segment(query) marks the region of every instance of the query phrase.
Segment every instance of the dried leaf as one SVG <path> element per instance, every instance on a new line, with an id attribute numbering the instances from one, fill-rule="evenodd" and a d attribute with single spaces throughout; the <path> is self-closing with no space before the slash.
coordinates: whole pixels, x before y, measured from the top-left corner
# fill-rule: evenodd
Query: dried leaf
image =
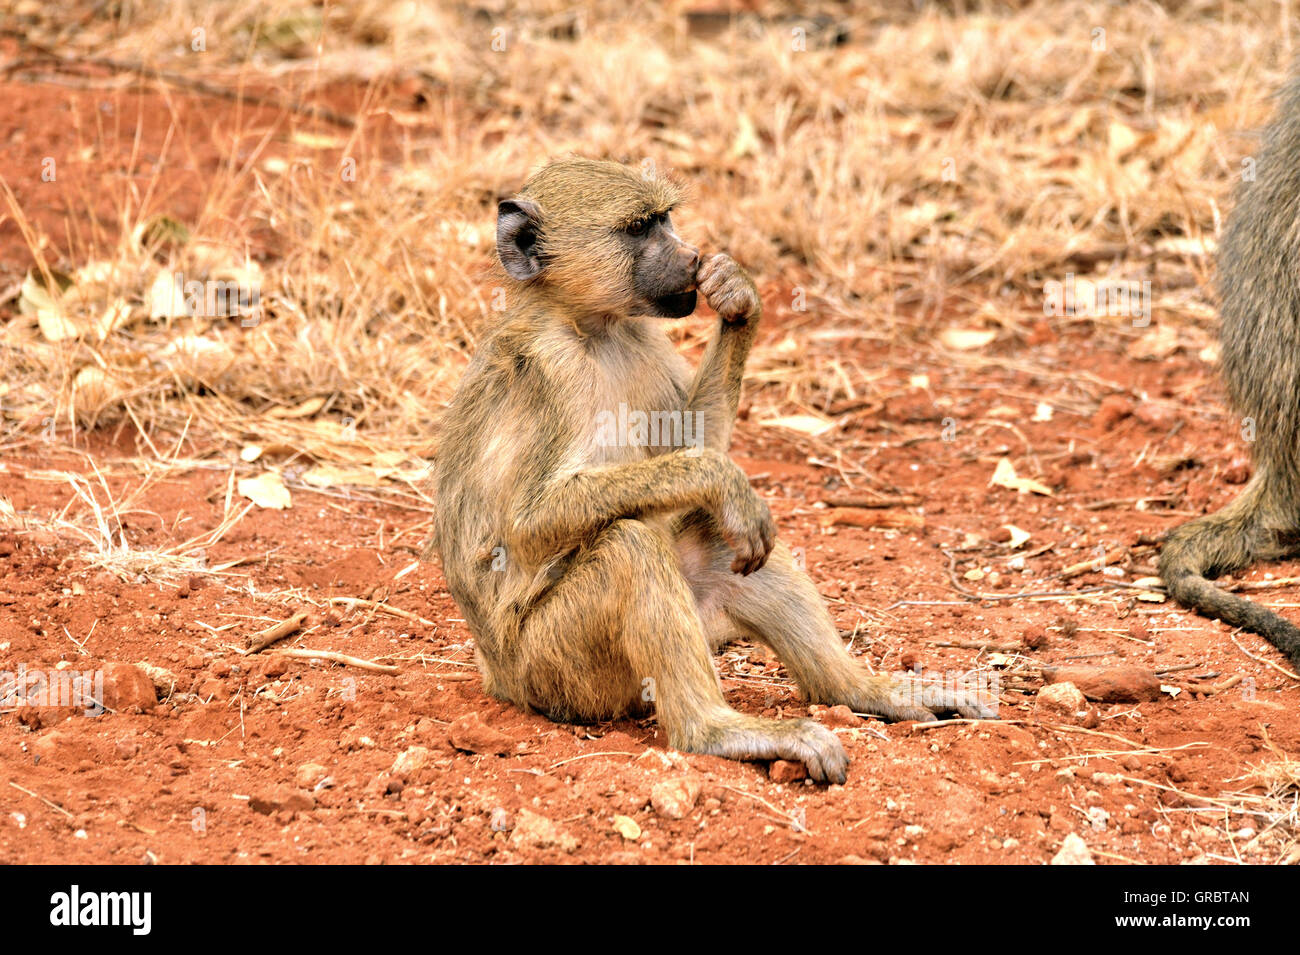
<path id="1" fill-rule="evenodd" d="M 1134 595 L 1136 599 L 1148 602 L 1165 602 L 1167 596 L 1163 593 L 1147 590 L 1135 590 Z M 1163 586 L 1163 581 L 1157 576 L 1148 576 L 1136 579 L 1132 583 L 1145 587 L 1158 587 Z"/>
<path id="2" fill-rule="evenodd" d="M 730 158 L 737 159 L 758 154 L 762 148 L 762 142 L 758 136 L 752 120 L 746 113 L 742 112 L 737 115 L 737 130 L 729 154 Z"/>
<path id="3" fill-rule="evenodd" d="M 43 274 L 36 270 L 29 270 L 20 288 L 19 307 L 21 313 L 27 315 L 37 315 L 40 309 L 58 309 L 58 304 L 64 292 L 74 284 L 71 276 L 57 270 L 51 270 L 51 276 L 56 286 L 52 289 L 47 286 Z"/>
<path id="4" fill-rule="evenodd" d="M 185 297 L 182 284 L 174 273 L 167 271 L 161 271 L 151 284 L 147 297 L 150 319 L 160 318 L 169 319 L 190 315 L 188 304 Z"/>
<path id="5" fill-rule="evenodd" d="M 319 396 L 308 399 L 295 407 L 279 407 L 271 409 L 267 414 L 271 417 L 283 419 L 289 419 L 309 417 L 317 412 L 325 405 L 327 398 L 323 396 Z"/>
<path id="6" fill-rule="evenodd" d="M 963 351 L 974 350 L 986 346 L 996 338 L 997 333 L 996 329 L 966 329 L 948 328 L 941 331 L 938 336 L 939 341 L 943 346 L 952 350 Z"/>
<path id="7" fill-rule="evenodd" d="M 255 478 L 244 478 L 239 480 L 237 487 L 239 494 L 252 500 L 257 506 L 272 509 L 284 509 L 290 507 L 291 503 L 290 493 L 277 472 L 267 471 Z"/>
<path id="8" fill-rule="evenodd" d="M 1138 339 L 1130 344 L 1126 350 L 1128 357 L 1138 360 L 1158 360 L 1166 358 L 1177 352 L 1181 344 L 1178 332 L 1174 327 L 1161 325 L 1149 330 Z"/>
<path id="9" fill-rule="evenodd" d="M 823 434 L 835 427 L 835 421 L 809 415 L 796 415 L 760 420 L 759 425 L 773 427 L 781 427 L 815 436 Z"/>
<path id="10" fill-rule="evenodd" d="M 1023 493 L 1029 491 L 1047 496 L 1052 496 L 1051 488 L 1031 479 L 1018 477 L 1013 464 L 1009 458 L 1003 457 L 998 463 L 989 484 L 1004 487 Z"/>
<path id="11" fill-rule="evenodd" d="M 83 330 L 81 326 L 56 306 L 51 308 L 40 308 L 36 313 L 40 330 L 45 339 L 50 342 L 59 342 L 74 339 L 80 336 Z"/>
<path id="12" fill-rule="evenodd" d="M 320 464 L 311 468 L 302 475 L 303 482 L 316 487 L 356 486 L 369 487 L 377 487 L 383 485 L 387 471 L 357 465 Z"/>
<path id="13" fill-rule="evenodd" d="M 1002 525 L 1011 535 L 1008 544 L 1009 549 L 1016 549 L 1020 547 L 1030 539 L 1030 533 L 1012 524 L 1006 524 Z"/>

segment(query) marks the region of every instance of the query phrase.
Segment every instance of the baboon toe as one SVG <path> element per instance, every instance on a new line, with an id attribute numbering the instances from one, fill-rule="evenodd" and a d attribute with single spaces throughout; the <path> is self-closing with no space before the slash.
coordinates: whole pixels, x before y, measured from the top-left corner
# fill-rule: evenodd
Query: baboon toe
<path id="1" fill-rule="evenodd" d="M 973 692 L 921 682 L 898 680 L 883 684 L 873 683 L 849 704 L 855 711 L 870 714 L 892 722 L 910 721 L 925 722 L 934 721 L 941 715 L 952 714 L 971 719 L 997 719 L 997 698 L 985 699 Z"/>
<path id="2" fill-rule="evenodd" d="M 810 776 L 815 782 L 842 784 L 846 781 L 849 759 L 841 743 L 831 730 L 812 720 L 793 720 L 784 725 L 791 725 L 791 738 L 780 758 L 803 762 Z"/>

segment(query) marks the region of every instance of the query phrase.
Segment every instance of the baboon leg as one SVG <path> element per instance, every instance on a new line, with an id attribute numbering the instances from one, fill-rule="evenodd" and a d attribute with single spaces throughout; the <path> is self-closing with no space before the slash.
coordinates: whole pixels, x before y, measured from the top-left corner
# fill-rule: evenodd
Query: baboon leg
<path id="1" fill-rule="evenodd" d="M 605 529 L 524 621 L 517 648 L 509 656 L 527 698 L 520 701 L 563 720 L 587 720 L 613 717 L 643 709 L 651 699 L 670 745 L 681 750 L 749 760 L 788 759 L 804 762 L 814 780 L 844 782 L 848 760 L 835 735 L 811 720 L 769 720 L 740 714 L 726 705 L 691 591 L 666 533 L 638 520 L 623 519 Z"/>
<path id="2" fill-rule="evenodd" d="M 769 646 L 786 667 L 811 703 L 846 704 L 856 712 L 878 715 L 891 720 L 933 720 L 936 712 L 953 711 L 971 718 L 992 718 L 995 714 L 989 702 L 952 688 L 868 673 L 845 649 L 823 600 L 808 574 L 796 566 L 790 548 L 778 540 L 763 568 L 746 577 L 729 572 L 730 553 L 702 515 L 693 515 L 677 542 L 684 568 L 704 620 L 722 615 L 738 630 Z M 728 627 L 709 628 L 713 634 L 727 635 Z"/>

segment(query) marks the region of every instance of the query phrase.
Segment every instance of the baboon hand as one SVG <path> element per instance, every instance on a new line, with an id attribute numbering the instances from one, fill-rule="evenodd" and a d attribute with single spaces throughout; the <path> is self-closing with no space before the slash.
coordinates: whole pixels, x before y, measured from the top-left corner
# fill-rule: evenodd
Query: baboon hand
<path id="1" fill-rule="evenodd" d="M 935 720 L 938 714 L 951 713 L 970 719 L 997 719 L 997 698 L 991 696 L 987 698 L 973 690 L 916 680 L 883 676 L 867 676 L 855 690 L 847 702 L 854 711 L 878 716 L 889 721 L 913 721 L 926 722 Z"/>
<path id="2" fill-rule="evenodd" d="M 708 303 L 726 324 L 744 324 L 759 317 L 761 310 L 761 303 L 755 284 L 747 272 L 727 254 L 719 252 L 700 265 L 697 274 L 697 287 Z"/>
<path id="3" fill-rule="evenodd" d="M 715 515 L 719 531 L 735 555 L 730 567 L 733 573 L 748 575 L 758 570 L 765 564 L 775 542 L 776 530 L 768 505 L 751 488 L 742 470 L 733 464 L 733 479 L 725 489 L 722 502 Z"/>

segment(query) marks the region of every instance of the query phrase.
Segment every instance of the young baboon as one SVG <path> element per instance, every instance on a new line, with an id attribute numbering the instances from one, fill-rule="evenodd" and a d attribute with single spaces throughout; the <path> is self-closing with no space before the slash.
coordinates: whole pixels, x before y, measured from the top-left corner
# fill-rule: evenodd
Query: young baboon
<path id="1" fill-rule="evenodd" d="M 848 655 L 817 590 L 776 535 L 768 508 L 727 453 L 746 361 L 760 317 L 760 299 L 749 275 L 724 253 L 706 260 L 677 237 L 669 217 L 680 195 L 670 182 L 609 162 L 565 158 L 545 166 L 498 208 L 497 251 L 510 283 L 510 307 L 484 338 L 443 418 L 435 476 L 437 513 L 434 537 L 448 584 L 474 635 L 486 691 L 560 721 L 587 722 L 644 713 L 653 705 L 672 747 L 738 759 L 803 761 L 815 780 L 843 782 L 848 760 L 834 734 L 810 719 L 772 720 L 741 714 L 726 705 L 710 655 L 722 642 L 742 633 L 767 644 L 784 663 L 809 699 L 895 719 L 930 720 L 936 710 L 988 717 L 991 710 L 976 697 L 951 688 L 919 687 L 870 674 Z M 697 288 L 719 315 L 716 332 L 693 376 L 655 318 L 688 316 L 696 307 Z"/>
<path id="2" fill-rule="evenodd" d="M 1283 90 L 1279 113 L 1267 131 L 1252 175 L 1238 186 L 1236 205 L 1227 223 L 1218 254 L 1221 324 L 1221 369 L 1231 407 L 1243 420 L 1243 435 L 1252 436 L 1253 478 L 1240 496 L 1221 511 L 1184 524 L 1170 533 L 1162 550 L 1158 569 L 1169 593 L 1186 606 L 1264 636 L 1300 665 L 1300 629 L 1269 609 L 1215 587 L 1210 579 L 1257 562 L 1300 553 L 1300 228 L 1300 76 Z"/>

